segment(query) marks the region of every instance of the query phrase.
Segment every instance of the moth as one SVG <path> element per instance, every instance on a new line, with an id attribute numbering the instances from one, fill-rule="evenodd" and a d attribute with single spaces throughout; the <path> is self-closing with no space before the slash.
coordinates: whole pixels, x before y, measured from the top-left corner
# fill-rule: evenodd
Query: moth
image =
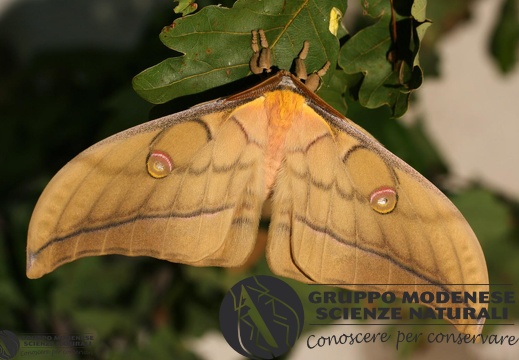
<path id="1" fill-rule="evenodd" d="M 459 211 L 439 190 L 412 168 L 387 150 L 367 132 L 329 106 L 313 92 L 329 65 L 307 77 L 304 62 L 309 47 L 306 42 L 296 64 L 297 77 L 286 71 L 279 71 L 259 85 L 233 96 L 201 104 L 190 109 L 137 126 L 101 141 L 80 154 L 60 170 L 45 188 L 34 210 L 28 230 L 27 257 L 27 277 L 38 278 L 63 264 L 85 256 L 116 254 L 151 257 L 196 266 L 238 267 L 248 259 L 255 245 L 262 207 L 267 200 L 271 202 L 272 213 L 265 256 L 273 273 L 303 282 L 331 284 L 358 291 L 390 291 L 401 297 L 405 291 L 431 292 L 488 291 L 488 275 L 484 256 L 477 238 Z M 270 51 L 265 35 L 261 30 L 259 43 L 253 31 L 251 68 L 254 73 L 270 72 Z M 481 333 L 484 320 L 450 319 L 459 331 L 472 334 Z M 440 304 L 434 301 L 429 306 L 486 309 L 486 303 Z"/>

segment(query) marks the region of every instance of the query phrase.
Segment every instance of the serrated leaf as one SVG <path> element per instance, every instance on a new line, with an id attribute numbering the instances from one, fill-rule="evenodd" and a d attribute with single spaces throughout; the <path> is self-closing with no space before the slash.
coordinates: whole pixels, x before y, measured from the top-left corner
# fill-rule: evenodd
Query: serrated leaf
<path id="1" fill-rule="evenodd" d="M 339 64 L 347 74 L 362 73 L 363 77 L 358 84 L 349 84 L 349 87 L 358 91 L 356 95 L 362 105 L 368 108 L 375 108 L 385 105 L 389 106 L 394 117 L 399 117 L 405 113 L 408 106 L 410 92 L 419 87 L 422 82 L 423 74 L 419 64 L 418 54 L 421 41 L 429 24 L 425 17 L 426 0 L 419 0 L 395 3 L 399 7 L 391 8 L 392 1 L 370 0 L 364 0 L 363 5 L 365 14 L 379 18 L 375 24 L 368 26 L 357 33 L 343 46 L 340 53 Z M 422 23 L 416 19 L 423 19 Z"/>
<path id="2" fill-rule="evenodd" d="M 348 81 L 348 75 L 343 72 L 339 70 L 335 70 L 329 82 L 327 87 L 320 90 L 319 94 L 321 98 L 334 108 L 343 114 L 346 114 L 348 108 L 344 96 L 346 89 Z"/>
<path id="3" fill-rule="evenodd" d="M 503 73 L 506 73 L 513 69 L 517 60 L 517 52 L 519 45 L 519 0 L 506 0 L 503 4 L 501 11 L 496 23 L 491 40 L 490 47 L 490 51 Z"/>
<path id="4" fill-rule="evenodd" d="M 421 43 L 426 31 L 432 24 L 431 22 L 424 22 L 416 27 L 416 31 L 418 39 L 417 49 L 415 59 L 414 57 L 413 65 L 415 66 L 419 66 L 419 51 L 421 47 Z"/>
<path id="5" fill-rule="evenodd" d="M 174 12 L 178 14 L 182 12 L 182 16 L 185 16 L 192 13 L 197 10 L 198 6 L 195 1 L 191 0 L 179 0 L 174 2 L 178 2 L 178 5 L 174 8 Z"/>
<path id="6" fill-rule="evenodd" d="M 289 69 L 293 60 L 299 53 L 305 40 L 310 41 L 310 52 L 306 60 L 307 71 L 319 70 L 328 60 L 333 64 L 337 61 L 339 48 L 338 39 L 329 31 L 330 15 L 333 6 L 344 11 L 345 3 L 340 0 L 293 0 L 289 1 L 271 0 L 260 1 L 254 0 L 239 0 L 230 8 L 209 5 L 195 14 L 177 19 L 172 25 L 164 28 L 160 36 L 163 43 L 170 48 L 185 55 L 167 59 L 137 75 L 133 81 L 134 89 L 144 98 L 153 103 L 163 103 L 174 98 L 204 91 L 242 78 L 249 74 L 249 61 L 252 54 L 251 45 L 251 30 L 264 29 L 272 51 L 272 63 L 280 68 Z M 331 77 L 332 72 L 324 77 L 325 84 Z"/>
<path id="7" fill-rule="evenodd" d="M 411 14 L 415 20 L 421 23 L 426 21 L 426 14 L 427 0 L 414 0 L 413 4 L 411 7 Z"/>

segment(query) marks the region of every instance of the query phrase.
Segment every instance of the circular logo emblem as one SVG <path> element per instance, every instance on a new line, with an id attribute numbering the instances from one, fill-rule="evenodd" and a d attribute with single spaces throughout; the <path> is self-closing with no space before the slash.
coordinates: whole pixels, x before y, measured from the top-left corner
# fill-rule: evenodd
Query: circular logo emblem
<path id="1" fill-rule="evenodd" d="M 6 330 L 0 330 L 0 359 L 7 360 L 11 359 L 15 357 L 19 349 L 20 344 L 18 338 L 15 334 L 10 331 Z"/>
<path id="2" fill-rule="evenodd" d="M 252 276 L 241 281 L 234 285 L 224 298 L 220 308 L 219 322 L 222 333 L 231 347 L 243 356 L 256 359 L 273 359 L 287 352 L 295 343 L 302 331 L 304 322 L 304 312 L 302 303 L 296 292 L 286 282 L 271 276 Z"/>

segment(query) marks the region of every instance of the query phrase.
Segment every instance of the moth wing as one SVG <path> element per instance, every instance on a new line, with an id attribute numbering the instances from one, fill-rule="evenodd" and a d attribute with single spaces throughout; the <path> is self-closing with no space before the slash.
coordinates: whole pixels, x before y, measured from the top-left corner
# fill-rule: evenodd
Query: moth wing
<path id="1" fill-rule="evenodd" d="M 63 264 L 81 257 L 108 254 L 121 254 L 131 256 L 149 256 L 197 266 L 238 266 L 246 260 L 254 246 L 264 194 L 263 175 L 263 146 L 266 140 L 266 121 L 260 103 L 254 102 L 234 107 L 213 102 L 141 125 L 113 136 L 89 148 L 72 160 L 55 175 L 43 192 L 34 210 L 28 232 L 27 257 L 27 277 L 37 278 Z M 173 170 L 166 177 L 152 178 L 147 166 L 148 157 L 154 153 L 168 158 Z"/>
<path id="2" fill-rule="evenodd" d="M 287 138 L 285 161 L 275 185 L 272 216 L 267 252 L 270 267 L 275 273 L 310 283 L 333 284 L 357 291 L 391 291 L 401 298 L 404 292 L 477 291 L 488 291 L 488 277 L 485 260 L 479 243 L 470 227 L 454 205 L 432 184 L 413 169 L 388 151 L 357 125 L 320 110 L 320 116 L 306 104 L 303 113 Z M 396 206 L 391 212 L 383 214 L 375 211 L 370 202 L 370 194 L 382 187 L 392 187 L 398 196 Z M 482 327 L 465 326 L 466 320 L 451 320 L 461 332 L 479 334 Z M 487 304 L 460 304 L 478 309 L 484 308 Z M 428 305 L 432 307 L 446 305 L 433 303 Z"/>

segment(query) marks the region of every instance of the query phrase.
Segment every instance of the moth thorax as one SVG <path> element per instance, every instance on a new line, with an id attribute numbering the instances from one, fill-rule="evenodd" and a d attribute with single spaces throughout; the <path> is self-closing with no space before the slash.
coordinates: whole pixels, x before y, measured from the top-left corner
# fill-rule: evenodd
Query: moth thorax
<path id="1" fill-rule="evenodd" d="M 283 159 L 284 155 L 285 142 L 287 134 L 292 126 L 294 118 L 301 116 L 301 109 L 303 108 L 304 98 L 300 95 L 289 90 L 277 90 L 265 94 L 264 107 L 268 121 L 267 137 L 268 141 L 265 157 L 265 190 L 267 195 L 271 190 Z"/>
<path id="2" fill-rule="evenodd" d="M 289 90 L 277 90 L 265 94 L 265 103 L 264 101 L 265 108 L 269 117 L 269 123 L 280 128 L 289 128 L 292 124 L 292 120 L 295 116 L 299 116 L 305 100 L 301 95 Z"/>

